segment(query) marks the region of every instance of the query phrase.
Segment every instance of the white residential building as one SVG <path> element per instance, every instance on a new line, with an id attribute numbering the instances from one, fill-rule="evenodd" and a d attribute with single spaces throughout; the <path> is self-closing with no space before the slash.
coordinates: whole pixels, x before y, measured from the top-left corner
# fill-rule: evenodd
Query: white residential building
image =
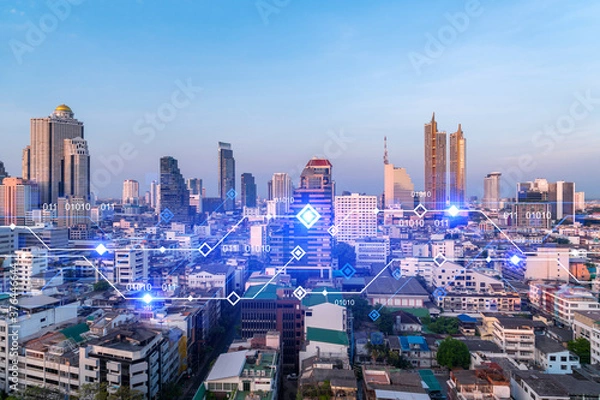
<path id="1" fill-rule="evenodd" d="M 390 243 L 389 238 L 365 238 L 355 240 L 356 265 L 360 265 L 383 264 L 387 264 L 387 258 L 390 253 Z"/>
<path id="2" fill-rule="evenodd" d="M 116 283 L 121 285 L 145 283 L 148 277 L 148 252 L 138 246 L 129 246 L 122 250 L 115 250 L 115 258 L 114 273 Z"/>
<path id="3" fill-rule="evenodd" d="M 524 318 L 514 317 L 502 317 L 498 316 L 493 321 L 492 329 L 493 341 L 505 352 L 511 357 L 518 361 L 533 361 L 535 357 L 535 332 L 533 322 Z"/>
<path id="4" fill-rule="evenodd" d="M 560 344 L 547 336 L 541 335 L 537 335 L 535 338 L 535 363 L 543 369 L 546 373 L 553 374 L 571 374 L 573 369 L 577 369 L 581 367 L 579 357 L 565 348 Z"/>
<path id="5" fill-rule="evenodd" d="M 373 196 L 361 195 L 356 193 L 346 196 L 335 196 L 335 217 L 334 224 L 337 230 L 335 236 L 338 242 L 345 242 L 350 244 L 354 244 L 355 240 L 369 237 L 373 238 L 377 236 L 377 197 Z"/>
<path id="6" fill-rule="evenodd" d="M 574 339 L 585 338 L 590 342 L 591 364 L 600 364 L 600 310 L 595 311 L 575 311 L 574 316 L 573 326 Z"/>
<path id="7" fill-rule="evenodd" d="M 17 290 L 21 293 L 31 293 L 33 288 L 32 285 L 32 276 L 46 272 L 48 268 L 48 255 L 47 250 L 37 247 L 32 247 L 15 251 L 15 255 L 13 258 L 13 267 L 16 271 L 16 278 L 18 283 Z"/>

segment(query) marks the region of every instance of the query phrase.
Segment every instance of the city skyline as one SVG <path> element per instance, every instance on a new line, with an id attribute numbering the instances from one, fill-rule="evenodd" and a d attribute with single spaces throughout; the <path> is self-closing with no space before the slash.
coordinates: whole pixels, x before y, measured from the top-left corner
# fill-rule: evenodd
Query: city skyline
<path id="1" fill-rule="evenodd" d="M 214 142 L 221 140 L 233 143 L 239 150 L 236 157 L 240 170 L 251 170 L 256 178 L 260 196 L 265 196 L 267 179 L 276 171 L 299 175 L 304 160 L 315 155 L 334 155 L 339 189 L 380 194 L 383 180 L 379 173 L 380 139 L 388 135 L 393 164 L 405 167 L 418 188 L 423 186 L 421 160 L 411 155 L 423 152 L 417 139 L 422 121 L 435 110 L 448 130 L 461 122 L 469 134 L 469 171 L 466 182 L 478 182 L 492 171 L 522 175 L 512 180 L 517 181 L 543 176 L 553 180 L 577 181 L 580 188 L 594 197 L 600 196 L 590 171 L 600 166 L 592 151 L 598 147 L 597 89 L 592 83 L 598 62 L 587 50 L 593 47 L 595 4 L 566 5 L 554 8 L 542 3 L 516 4 L 480 3 L 480 11 L 470 16 L 466 29 L 454 29 L 455 37 L 434 56 L 427 55 L 429 37 L 437 38 L 439 29 L 452 26 L 449 17 L 466 12 L 464 4 L 400 5 L 385 1 L 376 5 L 324 6 L 309 21 L 314 28 L 301 39 L 293 33 L 315 9 L 311 4 L 291 4 L 272 13 L 266 25 L 254 4 L 225 4 L 217 11 L 206 5 L 187 4 L 176 11 L 157 5 L 126 4 L 124 11 L 138 12 L 147 25 L 115 18 L 108 33 L 95 17 L 108 11 L 89 2 L 73 7 L 71 14 L 42 44 L 23 54 L 20 65 L 9 45 L 0 49 L 1 73 L 7 101 L 0 110 L 4 136 L 15 138 L 4 146 L 0 155 L 12 176 L 18 175 L 21 148 L 27 144 L 28 119 L 44 115 L 61 101 L 71 105 L 87 126 L 86 140 L 95 157 L 115 155 L 115 147 L 131 142 L 136 153 L 102 191 L 116 198 L 121 180 L 137 179 L 143 187 L 158 175 L 156 160 L 169 153 L 179 159 L 184 176 L 203 176 L 209 195 L 215 195 Z M 28 20 L 34 23 L 50 11 L 46 7 L 11 6 L 0 8 L 5 20 L 0 29 L 8 38 L 24 42 Z M 155 127 L 146 121 L 146 115 L 155 113 L 175 95 L 180 108 Z M 75 50 L 56 61 L 52 45 L 67 39 Z M 69 84 L 42 78 L 45 70 L 59 70 L 69 77 Z M 579 116 L 574 126 L 556 129 L 569 115 L 574 104 Z M 410 54 L 426 56 L 428 62 L 415 67 Z M 155 62 L 147 63 L 149 50 L 165 55 Z M 467 194 L 482 196 L 484 188 L 474 184 Z M 155 39 L 142 46 L 133 41 L 141 35 Z M 178 20 L 178 31 L 171 30 L 162 21 Z M 109 45 L 117 39 L 111 31 L 127 32 L 117 38 L 124 46 Z M 105 68 L 108 59 L 120 60 L 118 68 Z M 254 159 L 263 161 L 254 168 Z"/>

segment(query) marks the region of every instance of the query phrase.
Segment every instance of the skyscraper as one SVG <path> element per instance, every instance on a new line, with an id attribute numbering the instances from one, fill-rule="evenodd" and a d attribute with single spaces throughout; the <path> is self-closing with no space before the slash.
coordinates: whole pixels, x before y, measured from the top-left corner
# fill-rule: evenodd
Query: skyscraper
<path id="1" fill-rule="evenodd" d="M 290 176 L 286 173 L 274 173 L 271 182 L 271 195 L 269 200 L 275 201 L 276 215 L 284 215 L 288 213 L 290 209 L 290 206 L 293 200 L 293 184 Z"/>
<path id="2" fill-rule="evenodd" d="M 388 209 L 393 208 L 400 208 L 406 210 L 412 210 L 415 208 L 414 199 L 414 185 L 410 177 L 405 168 L 395 167 L 394 164 L 389 163 L 387 149 L 387 136 L 384 140 L 384 208 Z"/>
<path id="3" fill-rule="evenodd" d="M 221 200 L 225 202 L 224 207 L 224 211 L 232 211 L 235 207 L 235 160 L 233 156 L 233 151 L 230 143 L 218 142 L 219 162 L 219 192 Z"/>
<path id="4" fill-rule="evenodd" d="M 331 267 L 332 236 L 327 230 L 332 226 L 334 214 L 333 209 L 335 186 L 332 176 L 332 164 L 326 159 L 313 158 L 309 160 L 301 174 L 299 187 L 295 189 L 291 211 L 298 218 L 278 220 L 271 235 L 271 260 L 273 264 L 284 264 L 289 260 L 291 251 L 298 245 L 307 253 L 296 262 L 296 264 L 314 267 Z"/>
<path id="5" fill-rule="evenodd" d="M 196 178 L 191 178 L 186 180 L 186 184 L 188 189 L 190 193 L 190 195 L 198 195 L 202 196 L 203 183 L 202 179 Z"/>
<path id="6" fill-rule="evenodd" d="M 433 113 L 431 121 L 424 126 L 425 142 L 425 186 L 426 196 L 425 207 L 431 210 L 445 210 L 446 202 L 446 132 L 439 132 L 437 128 L 437 123 L 435 120 L 435 113 Z"/>
<path id="7" fill-rule="evenodd" d="M 122 205 L 139 205 L 139 185 L 138 181 L 128 179 L 123 182 L 122 199 Z"/>
<path id="8" fill-rule="evenodd" d="M 8 225 L 12 224 L 19 225 L 25 225 L 26 213 L 39 206 L 39 193 L 36 185 L 21 178 L 11 177 L 6 177 L 0 185 L 0 225 Z"/>
<path id="9" fill-rule="evenodd" d="M 150 206 L 155 209 L 159 208 L 158 207 L 159 193 L 159 186 L 155 179 L 153 180 L 150 185 Z"/>
<path id="10" fill-rule="evenodd" d="M 192 223 L 190 203 L 189 192 L 186 186 L 185 181 L 179 169 L 177 160 L 170 156 L 165 156 L 160 159 L 160 204 L 161 222 L 165 223 L 178 222 L 188 224 Z"/>
<path id="11" fill-rule="evenodd" d="M 459 207 L 465 206 L 466 192 L 466 141 L 460 123 L 456 132 L 450 134 L 450 146 L 449 150 L 450 168 L 450 203 Z"/>
<path id="12" fill-rule="evenodd" d="M 4 178 L 9 176 L 6 170 L 3 162 L 1 160 L 0 163 L 0 184 L 2 184 L 2 181 Z"/>
<path id="13" fill-rule="evenodd" d="M 484 177 L 484 194 L 482 204 L 483 208 L 496 211 L 500 208 L 499 204 L 500 200 L 500 183 L 501 173 L 497 172 L 493 172 Z"/>
<path id="14" fill-rule="evenodd" d="M 241 191 L 242 207 L 248 207 L 253 208 L 257 206 L 257 188 L 254 176 L 250 173 L 243 173 L 241 176 Z"/>
<path id="15" fill-rule="evenodd" d="M 557 181 L 558 182 L 548 184 L 548 197 L 551 205 L 552 219 L 560 222 L 563 218 L 566 218 L 573 222 L 575 221 L 575 185 L 573 182 Z"/>
<path id="16" fill-rule="evenodd" d="M 64 189 L 61 197 L 76 197 L 83 198 L 85 202 L 90 200 L 90 158 L 87 141 L 79 137 L 64 140 L 64 164 L 62 178 L 62 182 Z"/>
<path id="17" fill-rule="evenodd" d="M 66 139 L 84 138 L 84 130 L 83 123 L 74 118 L 74 112 L 67 106 L 63 104 L 55 108 L 53 114 L 48 117 L 31 119 L 31 144 L 23 151 L 23 175 L 25 179 L 29 178 L 37 183 L 40 193 L 40 203 L 56 204 L 59 197 L 65 196 L 65 147 Z M 87 186 L 89 192 L 89 175 Z M 74 146 L 81 145 L 78 141 Z M 76 173 L 69 176 L 77 176 Z M 82 185 L 79 189 L 84 190 Z"/>

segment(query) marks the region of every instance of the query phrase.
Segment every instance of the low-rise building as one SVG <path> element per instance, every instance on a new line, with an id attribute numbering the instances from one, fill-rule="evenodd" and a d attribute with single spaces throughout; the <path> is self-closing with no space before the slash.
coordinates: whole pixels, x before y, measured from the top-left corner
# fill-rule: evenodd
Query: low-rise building
<path id="1" fill-rule="evenodd" d="M 600 364 L 600 311 L 576 311 L 574 314 L 573 330 L 574 334 L 574 339 L 585 338 L 590 342 L 590 346 L 591 364 Z"/>
<path id="2" fill-rule="evenodd" d="M 557 342 L 547 336 L 539 335 L 535 337 L 535 363 L 547 373 L 552 374 L 571 374 L 574 369 L 581 367 L 579 357 L 562 346 Z"/>

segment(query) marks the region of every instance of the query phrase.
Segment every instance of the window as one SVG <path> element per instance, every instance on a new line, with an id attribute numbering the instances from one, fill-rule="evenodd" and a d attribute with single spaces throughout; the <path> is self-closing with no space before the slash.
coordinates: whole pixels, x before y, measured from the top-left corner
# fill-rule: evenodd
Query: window
<path id="1" fill-rule="evenodd" d="M 550 361 L 556 361 L 556 356 L 550 356 Z"/>
<path id="2" fill-rule="evenodd" d="M 567 366 L 565 365 L 561 365 L 561 370 L 567 370 Z"/>
<path id="3" fill-rule="evenodd" d="M 565 356 L 561 356 L 561 360 L 562 362 L 566 362 L 567 361 L 567 357 Z"/>

